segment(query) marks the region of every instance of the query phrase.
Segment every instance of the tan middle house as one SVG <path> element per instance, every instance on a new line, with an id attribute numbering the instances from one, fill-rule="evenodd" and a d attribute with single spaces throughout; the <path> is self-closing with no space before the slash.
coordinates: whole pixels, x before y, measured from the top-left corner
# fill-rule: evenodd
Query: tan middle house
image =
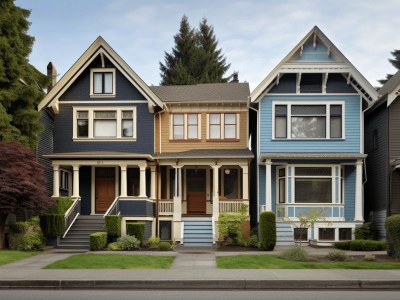
<path id="1" fill-rule="evenodd" d="M 221 212 L 237 212 L 242 204 L 249 204 L 249 164 L 253 156 L 248 143 L 248 113 L 247 102 L 249 94 L 249 85 L 245 83 L 220 83 L 178 86 L 161 86 L 151 87 L 152 91 L 166 104 L 164 110 L 155 114 L 155 159 L 159 167 L 157 179 L 158 231 L 161 239 L 171 239 L 176 242 L 191 246 L 210 245 L 218 239 L 218 217 Z"/>

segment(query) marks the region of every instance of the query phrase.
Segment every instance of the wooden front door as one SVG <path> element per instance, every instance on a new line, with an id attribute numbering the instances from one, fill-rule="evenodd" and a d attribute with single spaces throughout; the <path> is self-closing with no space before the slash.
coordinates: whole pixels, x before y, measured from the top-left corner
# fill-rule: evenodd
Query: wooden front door
<path id="1" fill-rule="evenodd" d="M 95 185 L 95 213 L 105 213 L 113 202 L 115 198 L 115 168 L 96 168 Z"/>
<path id="2" fill-rule="evenodd" d="M 187 169 L 186 172 L 186 177 L 187 199 L 187 214 L 206 214 L 206 169 Z"/>

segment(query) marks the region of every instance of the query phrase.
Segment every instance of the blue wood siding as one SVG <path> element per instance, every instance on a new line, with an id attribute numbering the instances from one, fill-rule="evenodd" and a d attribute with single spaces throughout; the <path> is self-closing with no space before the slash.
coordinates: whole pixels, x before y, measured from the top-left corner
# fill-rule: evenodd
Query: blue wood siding
<path id="1" fill-rule="evenodd" d="M 274 152 L 348 152 L 360 153 L 360 96 L 325 96 L 321 95 L 319 96 L 266 96 L 261 100 L 260 111 L 260 128 L 259 132 L 260 150 L 261 153 Z M 314 101 L 344 101 L 345 117 L 345 140 L 327 140 L 286 140 L 282 139 L 276 140 L 272 140 L 272 101 L 284 103 L 286 101 L 297 101 L 295 100 Z"/>
<path id="2" fill-rule="evenodd" d="M 123 200 L 119 201 L 119 209 L 120 211 L 122 216 L 153 217 L 154 215 L 154 203 L 149 201 L 143 200 Z"/>
<path id="3" fill-rule="evenodd" d="M 329 56 L 327 47 L 323 44 L 319 42 L 316 43 L 316 47 L 315 48 L 312 41 L 304 45 L 302 55 L 298 55 L 295 60 L 298 61 L 335 61 L 331 54 Z"/>
<path id="4" fill-rule="evenodd" d="M 356 174 L 355 167 L 353 166 L 346 166 L 345 169 L 345 175 L 344 179 L 345 183 L 344 182 L 345 190 L 345 195 L 344 199 L 345 207 L 344 211 L 345 221 L 354 221 L 355 213 L 355 192 L 356 178 Z"/>
<path id="5" fill-rule="evenodd" d="M 137 129 L 137 137 L 136 141 L 129 141 L 123 142 L 117 141 L 113 142 L 73 141 L 73 106 L 77 106 L 79 105 L 66 104 L 60 105 L 60 113 L 55 117 L 54 140 L 54 153 L 77 152 L 100 151 L 122 152 L 129 153 L 137 153 L 154 154 L 154 118 L 153 114 L 149 112 L 147 103 L 130 104 L 136 107 L 137 111 L 136 113 L 137 117 L 136 123 Z M 102 107 L 108 107 L 129 106 L 125 104 L 101 104 Z M 91 105 L 91 107 L 99 106 L 99 104 L 95 105 Z M 89 105 L 82 105 L 86 107 Z"/>
<path id="6" fill-rule="evenodd" d="M 81 198 L 81 214 L 84 215 L 90 215 L 91 213 L 91 167 L 89 166 L 81 166 L 79 170 L 79 190 Z"/>

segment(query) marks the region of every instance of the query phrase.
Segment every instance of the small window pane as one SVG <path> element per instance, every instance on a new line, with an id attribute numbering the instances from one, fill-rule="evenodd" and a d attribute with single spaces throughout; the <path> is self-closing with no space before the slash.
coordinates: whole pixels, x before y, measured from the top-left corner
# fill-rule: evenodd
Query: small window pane
<path id="1" fill-rule="evenodd" d="M 326 138 L 326 117 L 291 117 L 292 138 Z"/>
<path id="2" fill-rule="evenodd" d="M 285 170 L 286 169 L 283 168 L 279 169 L 279 177 L 285 177 Z"/>
<path id="3" fill-rule="evenodd" d="M 122 114 L 122 118 L 125 119 L 133 119 L 133 111 L 123 111 Z"/>
<path id="4" fill-rule="evenodd" d="M 276 117 L 275 120 L 275 138 L 286 138 L 287 136 L 287 118 L 285 117 Z"/>
<path id="5" fill-rule="evenodd" d="M 342 116 L 342 106 L 340 105 L 331 105 L 330 108 L 330 114 L 331 116 L 335 116 L 337 117 Z"/>
<path id="6" fill-rule="evenodd" d="M 184 139 L 184 127 L 182 126 L 174 126 L 174 131 L 173 133 L 174 139 Z"/>
<path id="7" fill-rule="evenodd" d="M 285 178 L 280 178 L 279 181 L 279 203 L 285 203 L 286 193 L 285 194 L 286 188 L 286 182 Z"/>
<path id="8" fill-rule="evenodd" d="M 122 136 L 125 137 L 133 137 L 133 120 L 122 120 Z"/>
<path id="9" fill-rule="evenodd" d="M 332 203 L 332 178 L 295 178 L 295 203 Z"/>
<path id="10" fill-rule="evenodd" d="M 78 111 L 77 114 L 77 118 L 80 119 L 88 119 L 88 111 Z"/>
<path id="11" fill-rule="evenodd" d="M 287 105 L 276 105 L 275 108 L 275 116 L 286 117 L 287 115 Z"/>
<path id="12" fill-rule="evenodd" d="M 339 240 L 352 240 L 352 229 L 350 228 L 339 228 Z"/>
<path id="13" fill-rule="evenodd" d="M 80 137 L 88 137 L 88 120 L 82 119 L 78 120 L 77 121 L 77 136 Z"/>
<path id="14" fill-rule="evenodd" d="M 197 114 L 188 114 L 187 118 L 188 120 L 188 124 L 191 125 L 195 125 L 197 124 L 197 120 L 198 118 Z"/>
<path id="15" fill-rule="evenodd" d="M 308 229 L 306 228 L 294 228 L 294 240 L 297 241 L 308 241 Z"/>
<path id="16" fill-rule="evenodd" d="M 224 116 L 225 120 L 225 124 L 236 124 L 236 114 L 225 114 Z"/>
<path id="17" fill-rule="evenodd" d="M 115 120 L 95 120 L 94 123 L 94 137 L 116 137 L 117 129 L 117 125 Z"/>
<path id="18" fill-rule="evenodd" d="M 330 137 L 333 138 L 341 138 L 342 136 L 342 118 L 340 117 L 332 117 L 331 115 L 330 130 Z"/>
<path id="19" fill-rule="evenodd" d="M 220 130 L 220 125 L 210 125 L 210 138 L 213 139 L 220 139 L 221 137 L 220 133 L 221 129 Z"/>
<path id="20" fill-rule="evenodd" d="M 111 73 L 104 73 L 104 93 L 109 94 L 113 93 L 113 74 Z"/>
<path id="21" fill-rule="evenodd" d="M 95 73 L 93 74 L 94 78 L 94 93 L 101 94 L 102 92 L 102 73 Z"/>
<path id="22" fill-rule="evenodd" d="M 184 119 L 183 114 L 176 114 L 173 116 L 174 124 L 175 125 L 183 125 L 184 123 Z"/>
<path id="23" fill-rule="evenodd" d="M 319 240 L 323 241 L 324 240 L 331 241 L 335 240 L 335 229 L 333 228 L 319 228 Z"/>
<path id="24" fill-rule="evenodd" d="M 230 199 L 238 199 L 238 169 L 232 169 L 228 168 L 230 169 L 225 169 L 223 174 L 224 178 L 224 197 Z"/>
<path id="25" fill-rule="evenodd" d="M 95 119 L 116 119 L 116 111 L 95 111 L 94 114 Z"/>
<path id="26" fill-rule="evenodd" d="M 236 125 L 225 125 L 225 135 L 224 137 L 228 139 L 230 138 L 232 139 L 236 138 Z"/>
<path id="27" fill-rule="evenodd" d="M 291 108 L 292 115 L 325 115 L 326 113 L 326 105 L 292 105 Z"/>
<path id="28" fill-rule="evenodd" d="M 332 174 L 332 168 L 328 167 L 296 167 L 295 170 L 295 175 L 298 176 L 331 176 Z"/>
<path id="29" fill-rule="evenodd" d="M 209 118 L 210 124 L 220 124 L 220 114 L 210 114 Z"/>
<path id="30" fill-rule="evenodd" d="M 198 130 L 197 125 L 192 125 L 188 126 L 188 138 L 191 139 L 196 139 L 197 137 Z"/>

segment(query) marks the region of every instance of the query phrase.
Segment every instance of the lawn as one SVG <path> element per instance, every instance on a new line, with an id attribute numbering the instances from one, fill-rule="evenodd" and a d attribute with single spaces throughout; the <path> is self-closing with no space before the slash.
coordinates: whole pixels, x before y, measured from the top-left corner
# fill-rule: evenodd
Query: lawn
<path id="1" fill-rule="evenodd" d="M 0 252 L 0 266 L 11 263 L 16 261 L 34 256 L 38 254 L 39 254 L 43 253 L 39 251 L 32 252 L 22 251 L 2 250 Z"/>
<path id="2" fill-rule="evenodd" d="M 303 262 L 289 261 L 274 255 L 238 255 L 236 256 L 225 256 L 217 257 L 217 267 L 220 269 L 400 269 L 400 262 L 374 262 L 356 261 L 334 262 Z"/>
<path id="3" fill-rule="evenodd" d="M 63 260 L 57 261 L 45 267 L 45 269 L 169 269 L 175 257 L 173 256 L 158 256 L 138 255 L 116 254 L 79 254 L 67 258 Z"/>

